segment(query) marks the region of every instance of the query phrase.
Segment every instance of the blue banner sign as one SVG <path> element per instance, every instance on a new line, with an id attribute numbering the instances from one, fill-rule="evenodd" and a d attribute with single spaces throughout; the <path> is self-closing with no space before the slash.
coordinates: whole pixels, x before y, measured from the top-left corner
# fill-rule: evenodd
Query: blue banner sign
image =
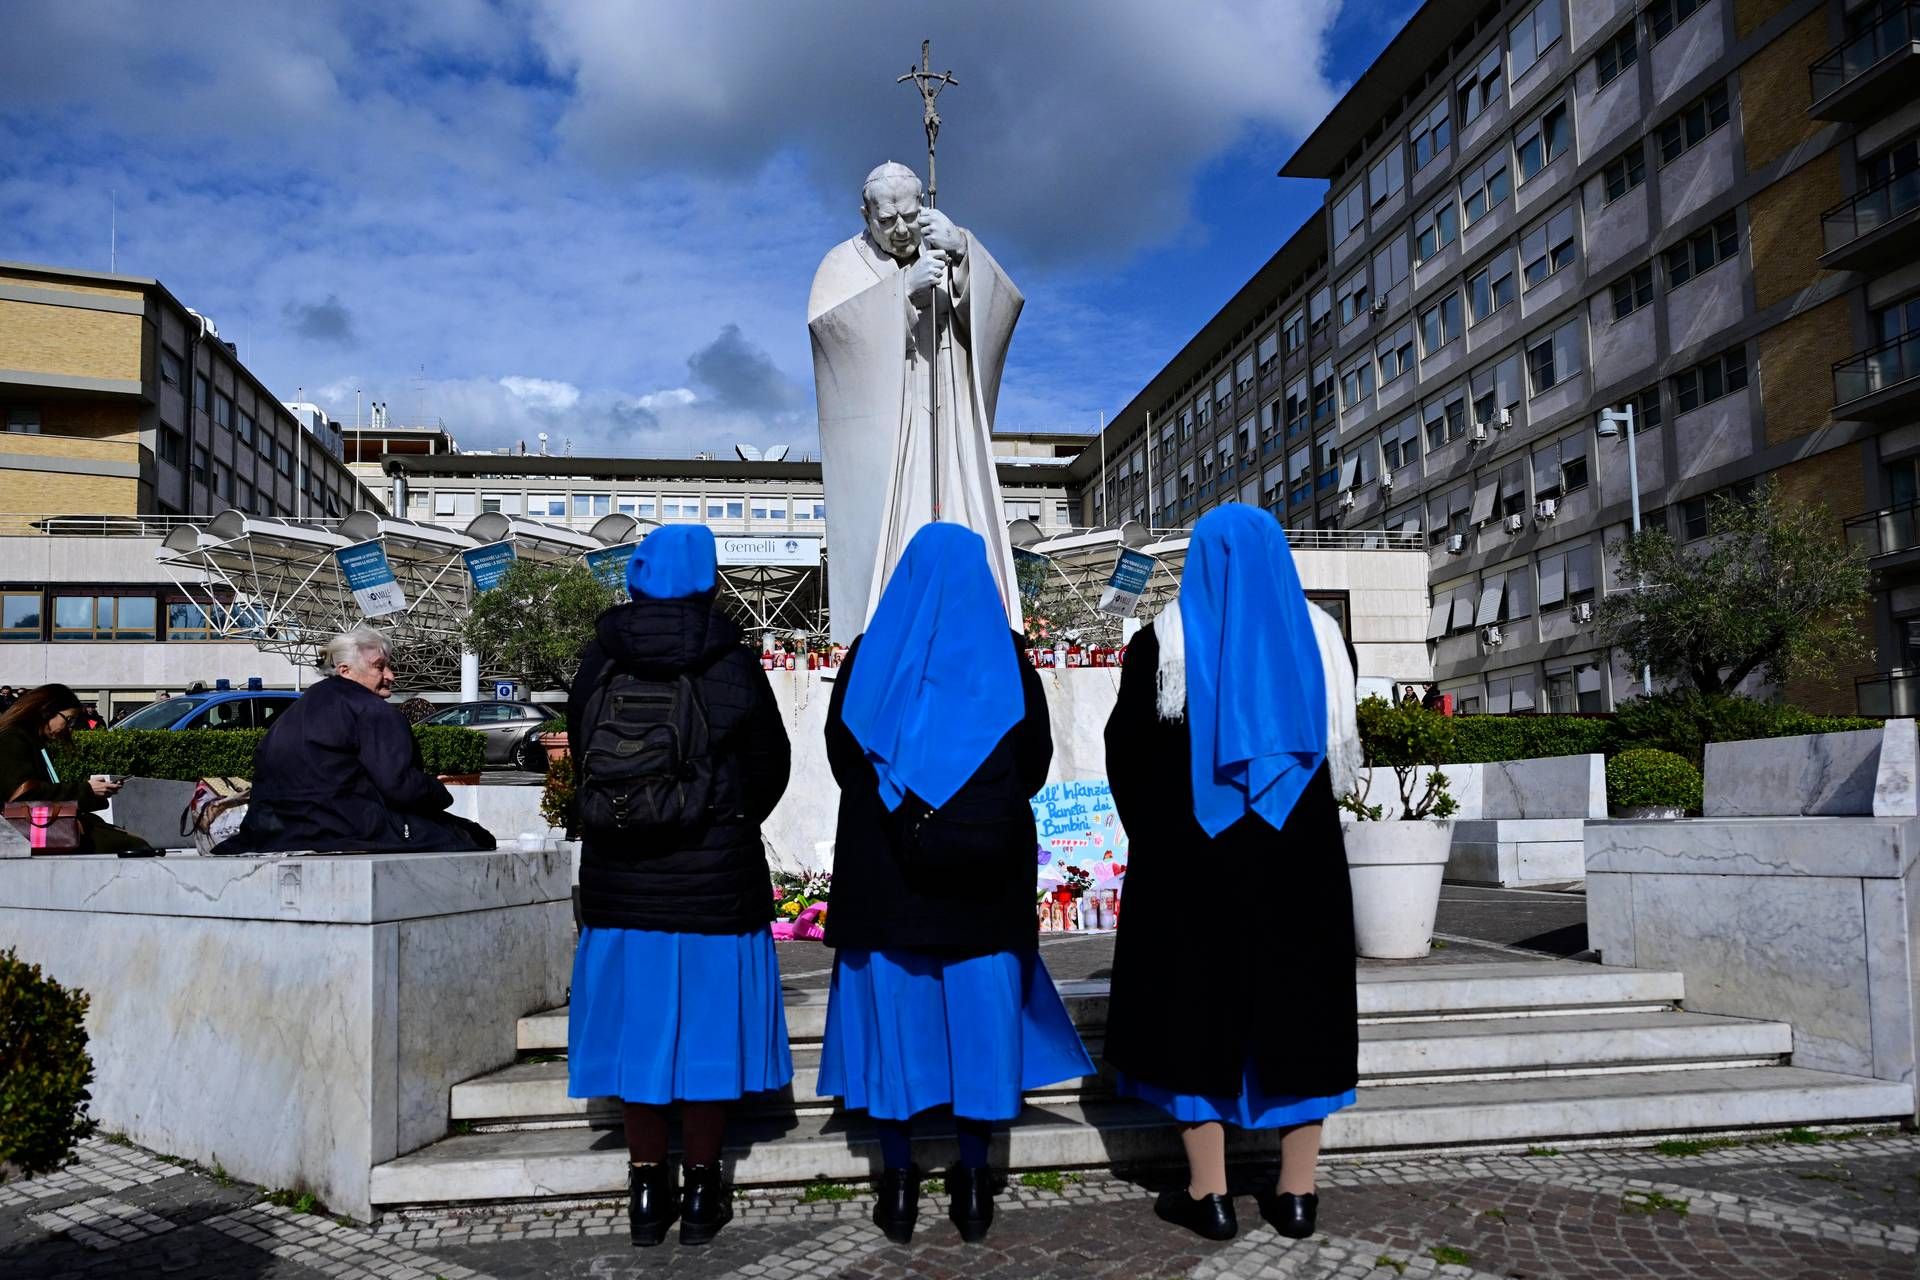
<path id="1" fill-rule="evenodd" d="M 363 614 L 369 619 L 381 617 L 404 611 L 408 605 L 387 558 L 382 542 L 372 541 L 338 549 L 335 553 L 336 563 Z"/>
<path id="2" fill-rule="evenodd" d="M 632 542 L 603 548 L 589 553 L 585 556 L 585 562 L 596 579 L 622 601 L 627 600 L 626 579 L 627 569 L 638 543 Z"/>
<path id="3" fill-rule="evenodd" d="M 1140 598 L 1146 591 L 1155 562 L 1151 557 L 1130 548 L 1122 548 L 1115 567 L 1098 605 L 1099 611 L 1122 617 L 1132 617 Z"/>
<path id="4" fill-rule="evenodd" d="M 485 592 L 497 586 L 516 559 L 516 552 L 512 543 L 498 542 L 462 552 L 467 569 L 476 592 Z"/>

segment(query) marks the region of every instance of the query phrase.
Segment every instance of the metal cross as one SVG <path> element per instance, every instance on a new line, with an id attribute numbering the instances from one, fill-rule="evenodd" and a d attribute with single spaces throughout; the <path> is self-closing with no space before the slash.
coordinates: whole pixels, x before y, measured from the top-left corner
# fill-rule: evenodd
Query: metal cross
<path id="1" fill-rule="evenodd" d="M 896 83 L 914 82 L 923 100 L 925 129 L 928 149 L 927 206 L 934 207 L 936 200 L 935 152 L 941 120 L 936 108 L 936 100 L 943 87 L 959 84 L 950 71 L 934 74 L 930 68 L 930 40 L 923 40 L 921 65 L 896 79 Z"/>

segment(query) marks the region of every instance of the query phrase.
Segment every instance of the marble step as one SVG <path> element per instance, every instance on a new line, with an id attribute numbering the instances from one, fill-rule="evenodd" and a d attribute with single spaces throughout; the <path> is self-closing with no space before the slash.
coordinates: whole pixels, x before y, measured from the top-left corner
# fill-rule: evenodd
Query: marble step
<path id="1" fill-rule="evenodd" d="M 1395 1021 L 1371 1023 L 1360 1028 L 1360 1064 L 1363 1086 L 1428 1077 L 1513 1076 L 1535 1073 L 1647 1070 L 1702 1064 L 1762 1065 L 1780 1060 L 1792 1050 L 1792 1032 L 1788 1025 L 1665 1009 L 1618 1013 L 1582 1013 L 1440 1022 Z M 568 1098 L 565 1060 L 526 1061 L 454 1086 L 451 1097 L 451 1118 L 479 1123 L 569 1120 L 582 1123 L 613 1123 L 618 1115 L 617 1102 Z M 795 1077 L 791 1091 L 769 1110 L 831 1106 L 814 1088 L 821 1053 L 817 1043 L 794 1046 Z M 1035 1102 L 1105 1095 L 1111 1091 L 1103 1069 L 1101 1075 L 1068 1081 L 1028 1095 Z M 1089 1035 L 1087 1049 L 1098 1060 L 1102 1041 Z"/>
<path id="2" fill-rule="evenodd" d="M 1910 1086 L 1785 1066 L 1382 1086 L 1361 1091 L 1359 1104 L 1328 1121 L 1328 1150 L 1381 1150 L 1830 1123 L 1892 1120 L 1912 1115 Z M 618 1130 L 565 1127 L 477 1133 L 449 1138 L 373 1169 L 372 1198 L 377 1206 L 431 1205 L 623 1194 L 626 1152 Z M 1132 1101 L 1030 1105 L 1016 1123 L 996 1135 L 995 1160 L 1013 1169 L 1124 1165 L 1180 1159 L 1178 1132 L 1158 1110 Z M 877 1169 L 877 1147 L 861 1120 L 838 1114 L 742 1119 L 730 1132 L 731 1175 L 742 1186 L 866 1178 Z M 950 1137 L 930 1132 L 916 1154 L 923 1167 L 940 1168 L 955 1157 Z M 1266 1153 L 1272 1136 L 1234 1134 L 1242 1149 Z"/>
<path id="3" fill-rule="evenodd" d="M 1685 980 L 1676 972 L 1609 967 L 1570 961 L 1529 961 L 1417 965 L 1398 968 L 1361 967 L 1358 976 L 1359 1009 L 1362 1019 L 1448 1019 L 1597 1008 L 1627 1009 L 1668 1005 L 1683 998 Z M 527 1016 L 518 1023 L 518 1048 L 524 1052 L 564 1052 L 567 1040 L 567 1009 L 563 1007 Z M 788 990 L 786 1006 L 790 1037 L 797 1043 L 820 1039 L 824 1030 L 827 995 L 824 989 Z M 1057 983 L 1076 1025 L 1086 1032 L 1104 1025 L 1108 984 L 1101 979 Z"/>

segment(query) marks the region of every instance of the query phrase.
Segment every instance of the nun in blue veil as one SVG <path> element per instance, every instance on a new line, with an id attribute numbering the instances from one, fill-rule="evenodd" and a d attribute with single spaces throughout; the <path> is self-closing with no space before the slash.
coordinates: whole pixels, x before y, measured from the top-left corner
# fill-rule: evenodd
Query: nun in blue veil
<path id="1" fill-rule="evenodd" d="M 836 952 L 818 1088 L 876 1122 L 884 1165 L 874 1220 L 892 1240 L 908 1241 L 918 1213 L 919 1172 L 912 1161 L 910 1121 L 929 1108 L 951 1109 L 958 1138 L 958 1165 L 948 1173 L 949 1215 L 965 1241 L 980 1240 L 991 1222 L 990 1127 L 1019 1113 L 1023 1091 L 1091 1073 L 1092 1066 L 1036 949 L 1037 844 L 1030 800 L 1045 782 L 1053 749 L 1042 687 L 1006 617 L 981 536 L 961 526 L 936 522 L 919 529 L 893 571 L 865 633 L 852 645 L 835 684 L 826 732 L 829 761 L 840 786 L 834 888 L 824 939 Z"/>
<path id="2" fill-rule="evenodd" d="M 1205 515 L 1193 529 L 1177 600 L 1137 635 L 1127 651 L 1117 703 L 1106 730 L 1107 768 L 1116 806 L 1130 838 L 1128 877 L 1115 954 L 1105 1052 L 1121 1092 L 1156 1105 L 1180 1125 L 1189 1163 L 1189 1185 L 1164 1191 L 1155 1207 L 1160 1216 L 1214 1240 L 1231 1237 L 1238 1226 L 1226 1181 L 1224 1125 L 1280 1131 L 1282 1164 L 1278 1188 L 1262 1200 L 1262 1211 L 1284 1236 L 1312 1235 L 1318 1203 L 1313 1191 L 1322 1120 L 1355 1100 L 1358 1035 L 1351 896 L 1335 794 L 1350 789 L 1358 760 L 1353 671 L 1337 622 L 1305 600 L 1283 530 L 1269 513 L 1230 503 Z"/>

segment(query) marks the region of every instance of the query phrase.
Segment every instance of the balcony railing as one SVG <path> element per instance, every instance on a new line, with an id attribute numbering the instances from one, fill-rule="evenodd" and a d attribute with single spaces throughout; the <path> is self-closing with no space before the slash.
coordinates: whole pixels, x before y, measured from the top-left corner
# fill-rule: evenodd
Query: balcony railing
<path id="1" fill-rule="evenodd" d="M 1835 411 L 1839 412 L 1849 404 L 1887 391 L 1920 378 L 1920 332 L 1903 335 L 1834 364 L 1832 371 L 1835 397 Z"/>
<path id="2" fill-rule="evenodd" d="M 1856 678 L 1856 709 L 1860 715 L 1887 717 L 1912 717 L 1920 710 L 1920 671 L 1909 669 L 1896 669 Z"/>
<path id="3" fill-rule="evenodd" d="M 1842 90 L 1891 56 L 1910 49 L 1920 31 L 1920 4 L 1910 2 L 1887 11 L 1875 22 L 1854 37 L 1829 51 L 1810 66 L 1811 100 L 1817 110 L 1822 101 Z"/>
<path id="4" fill-rule="evenodd" d="M 1911 550 L 1920 547 L 1920 503 L 1910 502 L 1878 511 L 1866 513 L 1850 518 L 1844 522 L 1845 535 L 1850 546 L 1856 547 L 1869 558 Z"/>
<path id="5" fill-rule="evenodd" d="M 1880 185 L 1861 192 L 1821 216 L 1826 251 L 1830 253 L 1876 231 L 1920 207 L 1920 171 L 1910 171 Z"/>

